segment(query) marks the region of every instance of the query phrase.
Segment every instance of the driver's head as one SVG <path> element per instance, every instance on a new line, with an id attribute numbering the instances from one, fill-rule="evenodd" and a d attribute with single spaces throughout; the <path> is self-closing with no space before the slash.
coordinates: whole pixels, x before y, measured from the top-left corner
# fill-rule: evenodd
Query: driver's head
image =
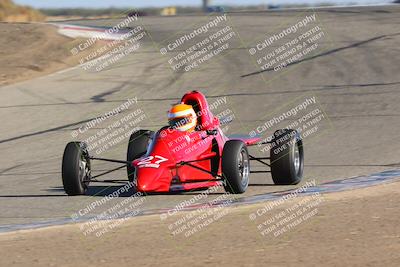
<path id="1" fill-rule="evenodd" d="M 187 105 L 182 103 L 181 104 L 177 104 L 175 105 L 169 110 L 168 115 L 168 119 L 170 127 L 179 131 L 188 131 L 190 132 L 194 130 L 196 126 L 197 122 L 197 118 L 195 113 L 194 110 L 191 105 Z"/>

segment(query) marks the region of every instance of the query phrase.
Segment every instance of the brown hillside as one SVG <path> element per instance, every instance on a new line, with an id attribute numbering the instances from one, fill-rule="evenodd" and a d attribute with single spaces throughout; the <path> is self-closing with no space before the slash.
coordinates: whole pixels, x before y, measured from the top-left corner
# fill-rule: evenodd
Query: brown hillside
<path id="1" fill-rule="evenodd" d="M 0 21 L 13 22 L 21 22 L 38 21 L 42 21 L 46 18 L 43 14 L 38 11 L 26 6 L 21 6 L 14 4 L 12 0 L 0 0 Z"/>

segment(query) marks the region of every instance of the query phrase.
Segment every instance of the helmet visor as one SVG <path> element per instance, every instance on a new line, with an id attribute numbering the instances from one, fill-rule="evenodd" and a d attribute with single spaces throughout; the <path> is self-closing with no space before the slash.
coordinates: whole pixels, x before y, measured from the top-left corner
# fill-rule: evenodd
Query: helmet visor
<path id="1" fill-rule="evenodd" d="M 191 116 L 189 117 L 184 117 L 174 118 L 169 120 L 169 126 L 174 129 L 177 129 L 188 124 L 192 123 L 193 118 Z"/>

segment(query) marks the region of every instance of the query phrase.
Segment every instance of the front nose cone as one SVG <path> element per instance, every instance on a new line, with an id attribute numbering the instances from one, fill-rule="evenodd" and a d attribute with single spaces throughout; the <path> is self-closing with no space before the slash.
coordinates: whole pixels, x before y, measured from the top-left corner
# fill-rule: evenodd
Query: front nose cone
<path id="1" fill-rule="evenodd" d="M 137 191 L 142 192 L 164 192 L 169 190 L 167 189 L 166 191 L 164 188 L 164 191 L 156 181 L 149 183 L 143 182 L 145 183 L 141 182 L 138 181 L 137 186 Z"/>
<path id="2" fill-rule="evenodd" d="M 167 171 L 165 174 L 162 170 L 153 169 L 149 168 L 143 168 L 138 170 L 137 182 L 137 186 L 136 187 L 138 192 L 168 192 L 171 179 Z"/>
<path id="3" fill-rule="evenodd" d="M 141 192 L 145 192 L 148 190 L 145 190 L 149 187 L 145 184 L 142 184 L 138 183 L 137 187 L 137 191 Z"/>

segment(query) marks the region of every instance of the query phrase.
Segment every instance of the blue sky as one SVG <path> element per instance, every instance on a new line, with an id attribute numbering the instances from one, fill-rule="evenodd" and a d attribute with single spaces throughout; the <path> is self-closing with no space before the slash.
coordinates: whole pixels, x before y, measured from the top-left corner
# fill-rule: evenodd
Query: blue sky
<path id="1" fill-rule="evenodd" d="M 203 2 L 200 0 L 144 0 L 140 1 L 124 0 L 14 0 L 14 2 L 39 8 L 64 7 L 108 7 L 112 6 L 117 7 L 133 7 L 166 6 L 176 5 L 189 6 L 194 6 L 199 5 Z M 347 3 L 367 4 L 374 3 L 390 2 L 390 0 L 324 0 L 260 0 L 214 0 L 211 1 L 212 5 L 237 5 L 260 4 L 298 3 L 308 3 L 313 4 L 321 2 L 325 2 L 342 4 Z"/>

